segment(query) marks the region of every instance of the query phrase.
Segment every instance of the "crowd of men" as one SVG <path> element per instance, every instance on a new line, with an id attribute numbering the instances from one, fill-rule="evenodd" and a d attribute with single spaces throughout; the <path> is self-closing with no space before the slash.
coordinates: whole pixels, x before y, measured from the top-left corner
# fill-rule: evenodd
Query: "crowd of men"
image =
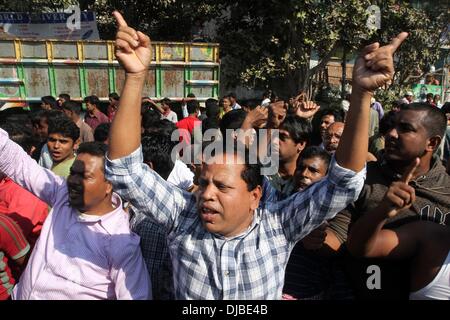
<path id="1" fill-rule="evenodd" d="M 143 88 L 152 53 L 150 37 L 129 27 L 121 15 L 115 11 L 118 28 L 115 45 L 117 59 L 126 73 L 122 94 L 111 93 L 105 111 L 96 95 L 85 98 L 86 111 L 66 94 L 42 97 L 41 110 L 25 114 L 10 114 L 0 117 L 0 299 L 279 299 L 294 300 L 355 299 L 450 299 L 450 149 L 450 103 L 440 107 L 428 102 L 397 101 L 388 113 L 374 99 L 374 92 L 393 78 L 393 54 L 408 36 L 404 31 L 385 46 L 375 43 L 363 48 L 355 64 L 348 104 L 341 110 L 323 108 L 301 95 L 283 100 L 269 91 L 258 104 L 239 104 L 233 93 L 219 100 L 208 99 L 202 111 L 194 95 L 186 98 L 181 114 L 172 111 L 172 101 L 165 99 L 158 102 L 144 96 Z"/>

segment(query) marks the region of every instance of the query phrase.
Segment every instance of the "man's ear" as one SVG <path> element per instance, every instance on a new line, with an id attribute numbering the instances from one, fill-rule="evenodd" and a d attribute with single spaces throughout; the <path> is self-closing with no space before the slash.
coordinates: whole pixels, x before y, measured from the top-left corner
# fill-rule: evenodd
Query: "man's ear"
<path id="1" fill-rule="evenodd" d="M 297 153 L 301 153 L 305 148 L 307 144 L 307 142 L 305 141 L 301 141 L 303 142 L 297 143 Z"/>
<path id="2" fill-rule="evenodd" d="M 429 137 L 428 142 L 426 147 L 426 151 L 432 152 L 436 151 L 439 147 L 441 143 L 442 139 L 442 137 L 438 136 L 434 136 L 430 138 Z"/>
<path id="3" fill-rule="evenodd" d="M 79 137 L 74 143 L 73 150 L 76 151 L 77 151 L 81 142 L 81 140 Z"/>
<path id="4" fill-rule="evenodd" d="M 251 191 L 250 192 L 250 208 L 252 211 L 258 208 L 259 206 L 260 200 L 262 196 L 262 189 L 259 185 Z"/>
<path id="5" fill-rule="evenodd" d="M 111 182 L 107 180 L 106 194 L 108 195 L 112 193 L 113 191 L 113 187 Z"/>

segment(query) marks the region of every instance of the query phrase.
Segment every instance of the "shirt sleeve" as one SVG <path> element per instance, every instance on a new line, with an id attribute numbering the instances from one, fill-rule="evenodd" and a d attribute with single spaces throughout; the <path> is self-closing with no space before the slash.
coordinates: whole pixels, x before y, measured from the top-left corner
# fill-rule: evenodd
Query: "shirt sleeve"
<path id="1" fill-rule="evenodd" d="M 7 256 L 13 260 L 19 259 L 26 255 L 30 251 L 30 246 L 23 233 L 20 227 L 10 218 L 4 214 L 0 214 L 0 251 L 4 252 Z"/>
<path id="2" fill-rule="evenodd" d="M 65 179 L 56 175 L 49 170 L 43 168 L 33 159 L 18 145 L 9 139 L 8 134 L 4 130 L 0 129 L 0 171 L 17 183 L 51 206 L 53 206 L 56 200 L 59 190 L 65 186 Z"/>
<path id="3" fill-rule="evenodd" d="M 260 202 L 260 207 L 263 208 L 270 203 L 278 202 L 279 201 L 284 200 L 283 195 L 274 188 L 271 184 L 267 176 L 263 176 L 262 192 L 262 196 Z"/>
<path id="4" fill-rule="evenodd" d="M 152 299 L 151 280 L 147 269 L 145 265 L 139 245 L 139 236 L 133 233 L 129 235 L 125 235 L 126 238 L 115 238 L 111 244 L 113 263 L 111 273 L 111 277 L 115 286 L 115 292 L 117 300 L 147 300 Z"/>
<path id="5" fill-rule="evenodd" d="M 163 226 L 168 232 L 177 227 L 180 221 L 180 213 L 185 210 L 191 211 L 195 205 L 195 199 L 194 195 L 178 188 L 163 179 L 143 162 L 141 146 L 139 148 L 129 155 L 119 159 L 111 160 L 107 158 L 106 163 L 106 175 L 108 180 L 112 182 L 114 189 L 125 201 L 129 201 L 138 211 L 148 216 L 157 223 Z"/>
<path id="6" fill-rule="evenodd" d="M 304 191 L 296 193 L 285 200 L 273 204 L 269 204 L 267 208 L 274 218 L 278 220 L 287 239 L 295 243 L 307 235 L 325 221 L 333 218 L 337 213 L 343 209 L 350 203 L 356 200 L 363 186 L 366 172 L 365 168 L 357 173 L 351 170 L 339 166 L 333 157 L 328 174 L 326 177 L 312 185 Z"/>
<path id="7" fill-rule="evenodd" d="M 328 228 L 332 230 L 341 244 L 345 243 L 347 240 L 348 235 L 348 231 L 351 220 L 351 215 L 348 210 L 344 210 L 340 212 L 337 215 L 329 221 L 327 222 L 329 223 Z"/>

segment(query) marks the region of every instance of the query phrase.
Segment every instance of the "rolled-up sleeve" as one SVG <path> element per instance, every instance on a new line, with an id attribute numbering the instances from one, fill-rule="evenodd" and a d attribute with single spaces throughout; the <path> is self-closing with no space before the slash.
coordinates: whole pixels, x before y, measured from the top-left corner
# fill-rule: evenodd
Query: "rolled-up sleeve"
<path id="1" fill-rule="evenodd" d="M 333 157 L 328 175 L 302 192 L 298 192 L 285 200 L 268 206 L 268 210 L 274 213 L 274 217 L 280 221 L 282 230 L 289 241 L 296 242 L 307 235 L 325 221 L 332 218 L 349 204 L 357 199 L 363 187 L 366 174 L 366 167 L 358 173 L 342 167 L 337 163 Z"/>
<path id="2" fill-rule="evenodd" d="M 114 191 L 118 193 L 125 201 L 129 201 L 137 210 L 146 215 L 169 231 L 178 224 L 179 215 L 184 209 L 196 204 L 193 195 L 174 186 L 163 179 L 143 162 L 141 146 L 129 155 L 125 157 L 113 160 L 106 158 L 106 177 L 113 185 Z"/>

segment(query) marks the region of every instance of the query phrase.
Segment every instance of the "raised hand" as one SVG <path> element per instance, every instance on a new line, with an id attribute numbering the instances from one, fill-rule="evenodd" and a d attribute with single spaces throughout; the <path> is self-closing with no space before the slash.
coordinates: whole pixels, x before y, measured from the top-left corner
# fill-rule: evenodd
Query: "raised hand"
<path id="1" fill-rule="evenodd" d="M 415 190 L 409 184 L 413 176 L 415 171 L 420 163 L 420 159 L 416 158 L 411 164 L 405 172 L 400 180 L 392 183 L 385 195 L 381 205 L 385 208 L 387 218 L 391 218 L 398 214 L 401 210 L 408 209 L 412 204 L 415 200 Z"/>
<path id="2" fill-rule="evenodd" d="M 356 62 L 353 71 L 353 85 L 356 85 L 367 91 L 372 92 L 386 84 L 392 79 L 394 72 L 393 56 L 395 52 L 401 44 L 407 37 L 409 33 L 403 32 L 396 36 L 387 46 L 380 47 L 378 43 L 374 43 L 365 47 Z"/>
<path id="3" fill-rule="evenodd" d="M 247 113 L 244 123 L 249 127 L 247 128 L 260 128 L 264 126 L 267 122 L 268 116 L 268 109 L 260 106 L 257 106 L 256 108 Z"/>
<path id="4" fill-rule="evenodd" d="M 123 17 L 118 11 L 114 11 L 113 14 L 116 19 L 118 30 L 116 35 L 115 48 L 115 54 L 118 61 L 128 74 L 134 74 L 146 72 L 151 60 L 151 43 L 149 37 L 139 31 L 136 32 L 133 28 L 129 27 Z"/>
<path id="5" fill-rule="evenodd" d="M 285 105 L 284 101 L 277 101 L 279 102 L 271 103 L 269 106 L 268 123 L 268 127 L 273 128 L 278 128 L 285 118 L 287 113 L 287 109 Z"/>
<path id="6" fill-rule="evenodd" d="M 298 106 L 296 110 L 296 115 L 300 116 L 299 117 L 307 119 L 312 117 L 319 111 L 320 107 L 319 105 L 312 101 L 306 101 L 304 102 L 299 102 Z"/>

